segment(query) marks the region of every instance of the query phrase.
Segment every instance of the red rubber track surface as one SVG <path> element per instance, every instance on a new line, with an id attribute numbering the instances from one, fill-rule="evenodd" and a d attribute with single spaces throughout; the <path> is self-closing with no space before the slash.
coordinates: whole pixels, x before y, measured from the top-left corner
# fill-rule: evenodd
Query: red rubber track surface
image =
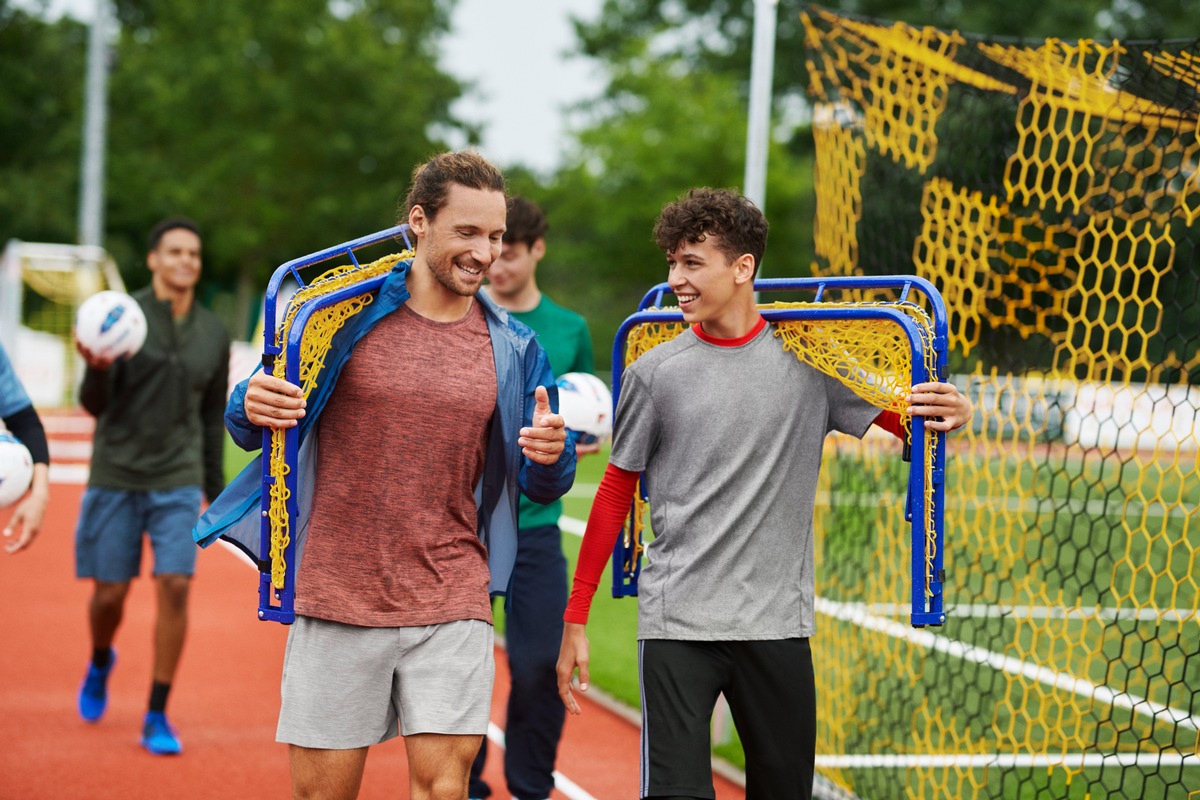
<path id="1" fill-rule="evenodd" d="M 247 563 L 221 545 L 200 552 L 192 589 L 189 635 L 167 711 L 185 746 L 181 757 L 153 757 L 137 743 L 149 693 L 154 596 L 148 551 L 143 556 L 143 577 L 134 582 L 116 644 L 120 658 L 111 679 L 107 715 L 97 724 L 84 723 L 76 712 L 76 695 L 90 652 L 85 618 L 91 583 L 74 578 L 73 537 L 83 486 L 55 484 L 43 532 L 28 550 L 13 556 L 0 552 L 0 800 L 74 799 L 113 800 L 216 798 L 288 798 L 290 793 L 287 747 L 274 741 L 280 674 L 287 627 L 256 620 L 257 574 Z M 595 800 L 630 800 L 638 795 L 639 732 L 627 719 L 583 698 L 584 714 L 568 719 L 556 769 Z M 371 748 L 360 798 L 407 798 L 406 756 L 401 739 Z M 492 720 L 502 728 L 508 681 L 503 651 L 499 649 Z M 499 747 L 492 743 L 486 776 L 497 799 L 506 800 Z M 744 800 L 744 790 L 718 776 L 716 784 L 718 800 Z M 553 798 L 569 800 L 569 796 L 555 789 Z"/>

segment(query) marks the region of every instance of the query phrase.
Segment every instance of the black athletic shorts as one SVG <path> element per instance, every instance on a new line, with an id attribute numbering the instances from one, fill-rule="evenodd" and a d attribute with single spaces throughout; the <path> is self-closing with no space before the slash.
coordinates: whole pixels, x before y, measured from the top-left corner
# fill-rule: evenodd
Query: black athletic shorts
<path id="1" fill-rule="evenodd" d="M 638 642 L 643 717 L 640 795 L 644 798 L 715 798 L 711 764 L 711 720 L 718 695 L 724 692 L 746 755 L 746 800 L 808 800 L 812 795 L 816 718 L 813 667 L 809 639 L 715 642 L 648 640 Z"/>

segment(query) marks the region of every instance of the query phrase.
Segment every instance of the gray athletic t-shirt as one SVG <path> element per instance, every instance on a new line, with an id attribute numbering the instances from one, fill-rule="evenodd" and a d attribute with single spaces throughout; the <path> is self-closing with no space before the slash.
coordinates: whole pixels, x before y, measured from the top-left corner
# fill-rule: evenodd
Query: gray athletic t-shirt
<path id="1" fill-rule="evenodd" d="M 641 356 L 623 375 L 610 462 L 625 470 L 646 472 L 654 534 L 639 581 L 639 639 L 714 640 L 765 640 L 811 636 L 814 632 L 813 507 L 825 435 L 834 429 L 862 438 L 879 412 L 842 383 L 808 366 L 785 350 L 769 324 L 752 341 L 740 346 L 713 345 L 689 331 Z"/>

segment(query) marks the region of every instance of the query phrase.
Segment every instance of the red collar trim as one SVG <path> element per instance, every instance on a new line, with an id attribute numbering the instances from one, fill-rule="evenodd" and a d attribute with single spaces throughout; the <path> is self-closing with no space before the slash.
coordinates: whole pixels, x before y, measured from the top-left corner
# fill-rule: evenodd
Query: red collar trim
<path id="1" fill-rule="evenodd" d="M 703 341 L 713 345 L 725 347 L 735 347 L 745 345 L 756 337 L 766 327 L 766 320 L 760 315 L 757 322 L 747 334 L 736 338 L 721 338 L 712 336 L 704 332 L 702 328 L 702 323 L 691 326 L 691 330 Z"/>

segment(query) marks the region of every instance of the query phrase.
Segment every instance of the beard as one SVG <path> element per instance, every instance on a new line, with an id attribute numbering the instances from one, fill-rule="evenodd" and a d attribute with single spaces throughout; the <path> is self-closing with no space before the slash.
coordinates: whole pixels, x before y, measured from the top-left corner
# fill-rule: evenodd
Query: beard
<path id="1" fill-rule="evenodd" d="M 431 273 L 439 284 L 454 294 L 465 297 L 473 297 L 482 284 L 482 280 L 474 286 L 464 286 L 457 281 L 456 268 L 453 259 L 435 250 L 431 250 L 427 259 L 427 264 Z M 482 269 L 479 265 L 472 263 L 471 266 Z"/>

